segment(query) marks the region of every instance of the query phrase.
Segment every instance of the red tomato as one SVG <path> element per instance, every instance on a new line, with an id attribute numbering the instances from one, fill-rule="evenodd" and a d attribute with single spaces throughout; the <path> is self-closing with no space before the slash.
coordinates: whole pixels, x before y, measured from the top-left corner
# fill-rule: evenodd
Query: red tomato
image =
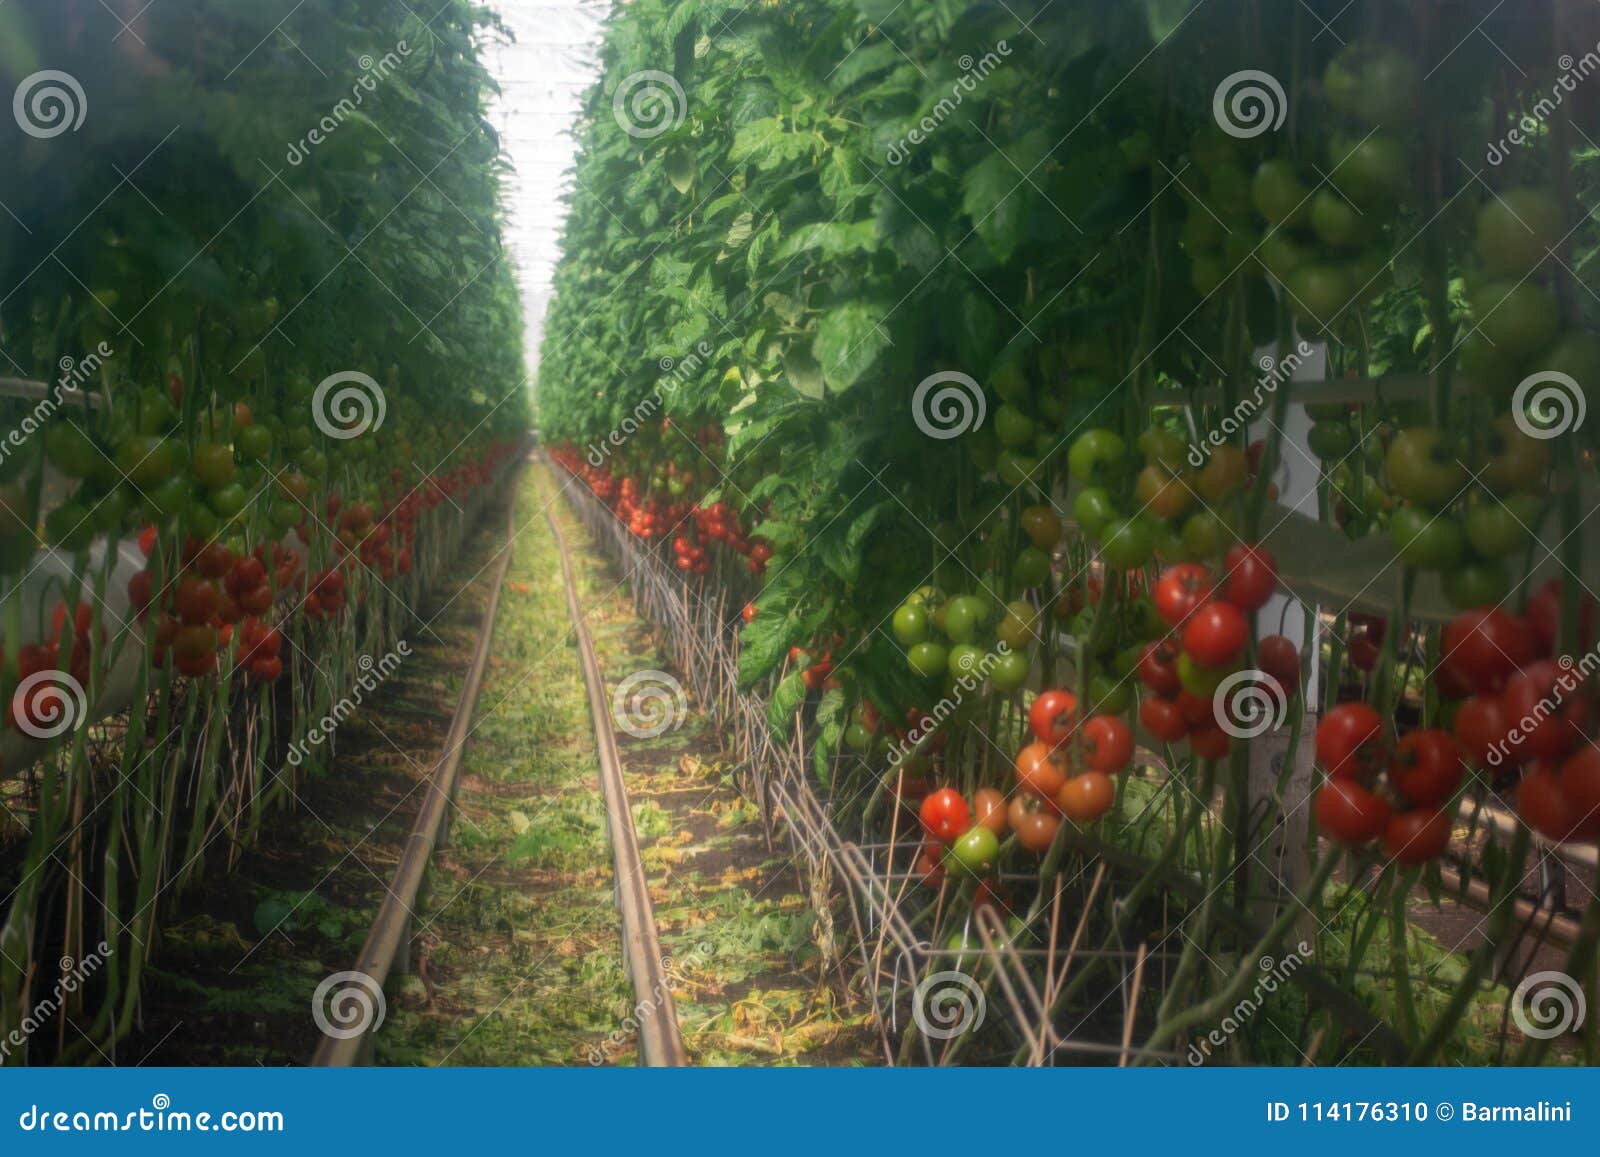
<path id="1" fill-rule="evenodd" d="M 1200 758 L 1214 760 L 1224 758 L 1231 748 L 1231 739 L 1227 732 L 1214 722 L 1208 722 L 1191 731 L 1189 738 L 1190 749 L 1194 755 Z"/>
<path id="2" fill-rule="evenodd" d="M 1015 767 L 1018 783 L 1026 791 L 1045 799 L 1053 799 L 1066 779 L 1065 764 L 1048 744 L 1040 742 L 1025 746 L 1017 757 Z"/>
<path id="3" fill-rule="evenodd" d="M 1147 698 L 1140 704 L 1140 724 L 1154 737 L 1170 743 L 1180 741 L 1187 734 L 1188 726 L 1177 703 L 1173 699 Z"/>
<path id="4" fill-rule="evenodd" d="M 1469 758 L 1480 766 L 1498 766 L 1505 762 L 1509 750 L 1508 737 L 1511 724 L 1500 695 L 1491 693 L 1475 695 L 1463 703 L 1457 712 L 1453 726 L 1454 735 Z"/>
<path id="5" fill-rule="evenodd" d="M 1388 768 L 1390 783 L 1417 808 L 1438 808 L 1450 799 L 1460 784 L 1464 771 L 1460 750 L 1453 736 L 1439 729 L 1424 729 L 1409 733 L 1399 740 Z"/>
<path id="6" fill-rule="evenodd" d="M 1271 554 L 1262 547 L 1237 544 L 1228 550 L 1224 558 L 1224 577 L 1221 596 L 1228 602 L 1245 611 L 1255 611 L 1267 602 L 1277 587 L 1277 570 L 1275 560 Z"/>
<path id="7" fill-rule="evenodd" d="M 747 603 L 740 614 L 744 622 L 749 623 L 755 620 L 757 613 L 757 608 L 755 603 Z"/>
<path id="8" fill-rule="evenodd" d="M 1185 690 L 1178 694 L 1175 701 L 1182 716 L 1189 728 L 1193 729 L 1215 723 L 1215 705 L 1212 698 L 1195 695 Z"/>
<path id="9" fill-rule="evenodd" d="M 1089 768 L 1095 771 L 1110 773 L 1122 770 L 1131 762 L 1134 746 L 1131 728 L 1119 716 L 1099 715 L 1088 718 L 1083 727 L 1083 748 Z"/>
<path id="10" fill-rule="evenodd" d="M 1577 833 L 1581 838 L 1590 839 L 1600 836 L 1600 749 L 1587 745 L 1565 761 L 1558 772 L 1561 790 L 1573 813 Z"/>
<path id="11" fill-rule="evenodd" d="M 930 837 L 947 844 L 957 838 L 972 826 L 971 813 L 966 801 L 957 790 L 947 787 L 934 792 L 924 799 L 918 813 L 923 827 Z"/>
<path id="12" fill-rule="evenodd" d="M 216 668 L 216 652 L 218 637 L 216 629 L 210 626 L 191 625 L 180 627 L 173 639 L 172 648 L 176 669 L 185 676 L 198 677 L 212 673 Z"/>
<path id="13" fill-rule="evenodd" d="M 1178 563 L 1163 572 L 1155 588 L 1154 602 L 1159 614 L 1171 627 L 1184 623 L 1192 613 L 1212 597 L 1213 585 L 1209 569 L 1197 563 Z"/>
<path id="14" fill-rule="evenodd" d="M 1452 675 L 1475 692 L 1499 690 L 1509 676 L 1534 657 L 1533 638 L 1526 623 L 1515 616 L 1497 608 L 1470 610 L 1458 616 L 1445 627 L 1441 637 L 1441 665 L 1451 667 Z"/>
<path id="15" fill-rule="evenodd" d="M 1451 833 L 1451 824 L 1446 814 L 1424 808 L 1418 808 L 1392 816 L 1383 832 L 1384 849 L 1389 857 L 1403 865 L 1412 866 L 1428 862 L 1440 856 L 1448 846 Z"/>
<path id="16" fill-rule="evenodd" d="M 179 583 L 174 602 L 174 608 L 181 622 L 187 625 L 206 624 L 212 619 L 218 608 L 218 590 L 208 581 L 195 578 L 185 578 Z"/>
<path id="17" fill-rule="evenodd" d="M 1517 789 L 1517 808 L 1522 819 L 1531 829 L 1553 842 L 1564 842 L 1576 834 L 1580 819 L 1562 788 L 1562 784 L 1556 773 L 1545 766 L 1536 764 L 1526 774 Z"/>
<path id="18" fill-rule="evenodd" d="M 1530 598 L 1526 609 L 1526 619 L 1535 636 L 1537 648 L 1543 655 L 1554 652 L 1559 637 L 1563 594 L 1562 578 L 1553 577 L 1540 586 Z M 1586 653 L 1594 647 L 1596 640 L 1596 603 L 1592 596 L 1585 594 L 1580 597 L 1579 620 L 1579 648 Z"/>
<path id="19" fill-rule="evenodd" d="M 1143 684 L 1157 695 L 1169 698 L 1178 694 L 1182 687 L 1176 664 L 1176 655 L 1171 644 L 1163 639 L 1147 644 L 1142 650 L 1136 671 Z"/>
<path id="20" fill-rule="evenodd" d="M 1115 801 L 1115 788 L 1109 776 L 1100 771 L 1090 770 L 1067 780 L 1056 797 L 1056 803 L 1063 814 L 1079 823 L 1089 823 L 1098 819 L 1110 810 Z"/>
<path id="21" fill-rule="evenodd" d="M 1300 689 L 1301 677 L 1299 652 L 1295 645 L 1284 636 L 1274 634 L 1260 639 L 1257 645 L 1257 662 L 1261 670 L 1278 682 L 1288 696 L 1293 697 Z"/>
<path id="22" fill-rule="evenodd" d="M 1071 693 L 1063 690 L 1045 690 L 1037 696 L 1030 707 L 1029 718 L 1030 727 L 1037 741 L 1052 746 L 1057 746 L 1069 739 L 1076 724 L 1076 698 Z"/>
<path id="23" fill-rule="evenodd" d="M 1231 603 L 1214 600 L 1197 609 L 1188 620 L 1183 630 L 1182 641 L 1183 649 L 1193 661 L 1203 666 L 1216 668 L 1228 666 L 1243 653 L 1249 638 L 1249 626 L 1242 612 Z"/>
<path id="24" fill-rule="evenodd" d="M 1329 837 L 1341 843 L 1352 846 L 1367 842 L 1383 834 L 1388 824 L 1390 809 L 1381 797 L 1352 780 L 1330 778 L 1317 792 L 1314 803 L 1314 815 L 1319 828 Z"/>
<path id="25" fill-rule="evenodd" d="M 127 594 L 132 611 L 138 619 L 143 620 L 147 614 L 153 595 L 153 573 L 146 568 L 131 576 L 127 584 Z"/>
<path id="26" fill-rule="evenodd" d="M 1582 676 L 1552 660 L 1539 660 L 1529 664 L 1509 679 L 1502 696 L 1508 723 L 1520 740 L 1509 747 L 1510 757 L 1514 762 L 1526 762 L 1532 759 L 1558 760 L 1576 747 L 1584 738 L 1589 715 L 1587 699 L 1582 692 Z"/>
<path id="27" fill-rule="evenodd" d="M 1315 738 L 1316 757 L 1319 764 L 1330 777 L 1370 778 L 1381 764 L 1383 735 L 1382 721 L 1377 712 L 1364 702 L 1341 704 L 1327 713 L 1317 727 Z"/>
<path id="28" fill-rule="evenodd" d="M 1380 644 L 1373 639 L 1367 630 L 1353 631 L 1347 641 L 1347 655 L 1352 666 L 1359 671 L 1370 672 L 1375 669 L 1381 656 Z"/>

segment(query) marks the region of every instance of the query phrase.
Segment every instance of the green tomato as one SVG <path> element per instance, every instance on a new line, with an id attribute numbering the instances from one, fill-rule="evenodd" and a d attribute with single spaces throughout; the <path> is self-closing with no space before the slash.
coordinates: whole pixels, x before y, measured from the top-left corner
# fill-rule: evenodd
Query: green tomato
<path id="1" fill-rule="evenodd" d="M 849 725 L 845 730 L 843 738 L 845 744 L 852 749 L 859 752 L 866 752 L 870 750 L 873 744 L 874 737 L 872 732 L 863 725 L 857 722 Z"/>
<path id="2" fill-rule="evenodd" d="M 1094 429 L 1083 433 L 1073 442 L 1068 455 L 1068 467 L 1071 478 L 1083 486 L 1102 486 L 1121 478 L 1126 469 L 1126 444 L 1120 436 L 1110 430 Z"/>
<path id="3" fill-rule="evenodd" d="M 959 679 L 979 673 L 982 669 L 985 658 L 985 652 L 983 648 L 970 643 L 957 643 L 949 648 L 947 655 L 947 672 L 952 679 Z"/>
<path id="4" fill-rule="evenodd" d="M 1528 358 L 1549 346 L 1557 331 L 1559 320 L 1559 307 L 1550 291 L 1531 281 L 1498 281 L 1485 284 L 1470 297 L 1474 321 L 1488 342 L 1509 358 Z"/>
<path id="5" fill-rule="evenodd" d="M 1098 537 L 1107 523 L 1118 516 L 1118 510 L 1109 492 L 1101 487 L 1085 487 L 1076 494 L 1073 505 L 1073 515 L 1082 530 L 1091 537 Z"/>
<path id="6" fill-rule="evenodd" d="M 1299 268 L 1312 260 L 1314 253 L 1310 248 L 1299 243 L 1281 230 L 1268 235 L 1258 247 L 1256 256 L 1262 267 L 1280 281 L 1285 281 Z"/>
<path id="7" fill-rule="evenodd" d="M 136 503 L 129 487 L 119 485 L 114 487 L 102 497 L 94 506 L 95 523 L 98 531 L 116 536 L 120 534 L 121 527 Z"/>
<path id="8" fill-rule="evenodd" d="M 1464 520 L 1465 534 L 1475 553 L 1486 559 L 1497 559 L 1523 550 L 1527 545 L 1530 532 L 1539 516 L 1539 501 L 1530 495 L 1513 495 L 1504 499 L 1484 498 L 1469 508 Z"/>
<path id="9" fill-rule="evenodd" d="M 116 458 L 119 469 L 140 489 L 147 490 L 155 487 L 172 477 L 178 466 L 178 454 L 171 440 L 145 434 L 135 434 L 127 437 L 118 448 Z"/>
<path id="10" fill-rule="evenodd" d="M 1144 456 L 1146 463 L 1163 465 L 1173 472 L 1183 471 L 1187 464 L 1188 445 L 1185 440 L 1177 434 L 1162 427 L 1151 427 L 1140 434 L 1136 444 Z"/>
<path id="11" fill-rule="evenodd" d="M 1443 515 L 1435 515 L 1417 506 L 1405 506 L 1394 512 L 1390 527 L 1391 541 L 1402 561 L 1411 566 L 1442 570 L 1456 566 L 1464 556 L 1466 544 L 1464 532 L 1455 520 Z"/>
<path id="12" fill-rule="evenodd" d="M 926 640 L 929 628 L 929 613 L 920 603 L 914 604 L 908 602 L 896 609 L 892 621 L 892 628 L 895 638 L 902 646 L 911 647 Z"/>
<path id="13" fill-rule="evenodd" d="M 1186 652 L 1180 652 L 1176 665 L 1183 689 L 1198 697 L 1207 698 L 1213 696 L 1223 680 L 1236 669 L 1237 665 L 1231 667 L 1209 668 L 1196 663 Z"/>
<path id="14" fill-rule="evenodd" d="M 998 657 L 991 668 L 989 678 L 991 684 L 997 691 L 1008 694 L 1021 688 L 1025 683 L 1030 673 L 1031 663 L 1026 653 L 1016 650 L 1009 650 Z"/>
<path id="15" fill-rule="evenodd" d="M 1356 204 L 1368 209 L 1388 210 L 1408 185 L 1410 165 L 1404 148 L 1396 138 L 1386 133 L 1376 132 L 1354 142 L 1347 138 L 1335 138 L 1330 147 L 1331 178 L 1339 189 Z"/>
<path id="16" fill-rule="evenodd" d="M 226 446 L 215 443 L 201 443 L 196 446 L 191 459 L 191 470 L 198 481 L 209 490 L 216 490 L 232 482 L 237 471 L 232 451 Z"/>
<path id="17" fill-rule="evenodd" d="M 1000 850 L 999 839 L 993 831 L 981 825 L 975 825 L 952 844 L 947 855 L 947 862 L 950 866 L 976 878 L 985 876 L 993 872 Z"/>
<path id="18" fill-rule="evenodd" d="M 44 532 L 45 542 L 64 551 L 78 551 L 88 546 L 93 539 L 97 528 L 95 517 L 87 507 L 76 501 L 70 501 L 55 508 L 45 517 Z"/>
<path id="19" fill-rule="evenodd" d="M 996 472 L 1003 483 L 1012 487 L 1019 487 L 1031 482 L 1039 464 L 1036 458 L 1010 450 L 1003 450 L 997 458 Z"/>
<path id="20" fill-rule="evenodd" d="M 1024 649 L 1034 638 L 1037 627 L 1038 615 L 1026 599 L 1017 599 L 1007 605 L 996 628 L 996 635 L 1000 642 L 1013 649 Z"/>
<path id="21" fill-rule="evenodd" d="M 942 675 L 946 672 L 948 661 L 948 651 L 943 645 L 930 642 L 922 642 L 911 647 L 907 656 L 908 668 L 915 674 L 923 678 L 932 678 Z"/>
<path id="22" fill-rule="evenodd" d="M 1116 679 L 1106 675 L 1096 675 L 1091 679 L 1089 687 L 1091 708 L 1093 714 L 1121 715 L 1127 712 L 1132 705 L 1133 693 L 1131 681 L 1125 678 Z"/>
<path id="23" fill-rule="evenodd" d="M 222 519 L 230 519 L 239 514 L 247 505 L 249 498 L 248 492 L 239 483 L 229 483 L 210 492 L 208 502 L 211 509 Z"/>
<path id="24" fill-rule="evenodd" d="M 1251 183 L 1251 200 L 1257 211 L 1269 222 L 1294 228 L 1304 223 L 1308 214 L 1310 191 L 1298 175 L 1293 164 L 1286 159 L 1274 158 L 1264 162 L 1259 166 Z"/>
<path id="25" fill-rule="evenodd" d="M 1028 588 L 1043 586 L 1048 580 L 1050 573 L 1050 557 L 1045 552 L 1030 546 L 1022 549 L 1018 554 L 1013 564 L 1012 575 L 1022 587 Z"/>
<path id="26" fill-rule="evenodd" d="M 1454 446 L 1440 431 L 1429 427 L 1418 427 L 1400 432 L 1390 445 L 1386 457 L 1388 478 L 1395 492 L 1408 501 L 1431 508 L 1442 506 L 1458 495 L 1467 478 L 1467 471 Z"/>
<path id="27" fill-rule="evenodd" d="M 1034 440 L 1036 429 L 1036 425 L 1032 418 L 1015 406 L 1007 403 L 1000 406 L 996 412 L 993 421 L 995 433 L 1002 445 L 1011 448 L 1023 447 Z"/>
<path id="28" fill-rule="evenodd" d="M 1308 444 L 1313 454 L 1324 461 L 1337 461 L 1349 455 L 1355 446 L 1354 432 L 1346 421 L 1319 421 L 1312 426 L 1308 434 Z"/>
<path id="29" fill-rule="evenodd" d="M 1335 247 L 1352 248 L 1360 246 L 1367 238 L 1369 231 L 1359 211 L 1331 189 L 1324 187 L 1318 191 L 1311 205 L 1311 224 L 1316 235 L 1324 244 Z M 1359 286 L 1363 282 L 1357 281 L 1354 285 Z"/>
<path id="30" fill-rule="evenodd" d="M 157 485 L 144 492 L 148 505 L 158 517 L 170 517 L 184 513 L 193 504 L 193 494 L 189 480 L 182 475 L 174 474 L 162 480 Z"/>
<path id="31" fill-rule="evenodd" d="M 1443 585 L 1446 596 L 1457 610 L 1462 610 L 1499 605 L 1510 594 L 1510 577 L 1502 561 L 1471 561 L 1447 570 L 1443 578 Z"/>
<path id="32" fill-rule="evenodd" d="M 1545 191 L 1531 188 L 1512 188 L 1488 197 L 1479 212 L 1476 223 L 1475 247 L 1487 273 L 1492 277 L 1519 280 L 1543 263 L 1549 250 L 1554 249 L 1566 232 L 1559 203 Z"/>
<path id="33" fill-rule="evenodd" d="M 48 459 L 60 472 L 72 478 L 85 478 L 95 473 L 103 457 L 92 441 L 79 427 L 65 421 L 50 426 L 45 438 L 45 446 Z"/>
<path id="34" fill-rule="evenodd" d="M 1102 557 L 1109 566 L 1119 570 L 1132 570 L 1140 568 L 1150 561 L 1154 550 L 1155 537 L 1151 525 L 1141 518 L 1117 518 L 1106 524 L 1100 547 Z"/>
<path id="35" fill-rule="evenodd" d="M 1220 518 L 1209 511 L 1198 511 L 1188 517 L 1183 526 L 1182 536 L 1185 552 L 1190 560 L 1197 561 L 1215 557 L 1221 552 L 1225 534 L 1225 526 Z"/>
<path id="36" fill-rule="evenodd" d="M 1300 317 L 1320 330 L 1332 324 L 1349 303 L 1355 287 L 1350 285 L 1343 268 L 1325 263 L 1299 266 L 1285 281 L 1285 287 L 1289 295 L 1289 305 Z"/>
<path id="37" fill-rule="evenodd" d="M 141 393 L 138 411 L 137 424 L 139 433 L 146 435 L 157 435 L 166 430 L 176 422 L 178 416 L 167 396 L 162 391 L 152 388 L 147 388 Z"/>

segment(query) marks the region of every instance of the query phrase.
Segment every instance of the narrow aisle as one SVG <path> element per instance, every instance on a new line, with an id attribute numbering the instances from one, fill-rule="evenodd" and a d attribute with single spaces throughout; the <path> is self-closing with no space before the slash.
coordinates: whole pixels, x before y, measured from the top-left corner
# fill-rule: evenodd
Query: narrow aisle
<path id="1" fill-rule="evenodd" d="M 616 715 L 616 734 L 664 949 L 672 961 L 676 1010 L 690 1063 L 706 1065 L 814 1064 L 831 1065 L 881 1062 L 867 1014 L 850 1009 L 823 976 L 823 956 L 815 941 L 816 913 L 783 843 L 768 847 L 758 809 L 734 787 L 733 768 L 719 752 L 717 733 L 638 615 L 617 569 L 598 553 L 586 529 L 564 500 L 555 511 L 570 548 L 587 620 Z M 662 713 L 644 705 L 653 700 Z"/>

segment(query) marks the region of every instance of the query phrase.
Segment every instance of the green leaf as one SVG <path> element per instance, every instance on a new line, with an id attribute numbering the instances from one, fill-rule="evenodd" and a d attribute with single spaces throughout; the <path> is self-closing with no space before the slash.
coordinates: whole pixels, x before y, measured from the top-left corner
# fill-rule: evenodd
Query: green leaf
<path id="1" fill-rule="evenodd" d="M 873 303 L 851 302 L 831 310 L 822 317 L 812 349 L 829 387 L 841 393 L 856 385 L 889 345 L 889 339 L 881 324 L 885 312 Z"/>
<path id="2" fill-rule="evenodd" d="M 790 346 L 784 358 L 784 377 L 797 393 L 811 399 L 821 399 L 825 393 L 822 367 L 804 346 L 797 343 Z"/>
<path id="3" fill-rule="evenodd" d="M 801 672 L 797 670 L 785 677 L 774 691 L 768 705 L 767 722 L 773 733 L 782 738 L 788 738 L 792 731 L 796 711 L 803 705 L 807 693 Z"/>
<path id="4" fill-rule="evenodd" d="M 835 688 L 825 692 L 818 705 L 815 717 L 816 734 L 813 740 L 813 767 L 819 781 L 826 785 L 829 781 L 833 756 L 839 747 L 849 718 L 843 690 Z"/>
<path id="5" fill-rule="evenodd" d="M 680 194 L 687 193 L 693 185 L 696 173 L 695 159 L 692 150 L 683 146 L 674 146 L 666 155 L 663 163 L 669 181 Z"/>

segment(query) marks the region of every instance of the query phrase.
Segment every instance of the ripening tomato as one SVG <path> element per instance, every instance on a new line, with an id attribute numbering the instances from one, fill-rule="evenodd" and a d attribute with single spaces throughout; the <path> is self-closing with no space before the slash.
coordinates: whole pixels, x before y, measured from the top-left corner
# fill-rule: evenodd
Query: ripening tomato
<path id="1" fill-rule="evenodd" d="M 980 826 L 987 827 L 998 836 L 1003 836 L 1008 829 L 1007 804 L 1004 794 L 995 788 L 980 788 L 973 794 L 972 809 L 975 822 Z"/>
<path id="2" fill-rule="evenodd" d="M 1066 691 L 1057 689 L 1043 691 L 1034 699 L 1029 712 L 1029 725 L 1038 742 L 1054 747 L 1064 743 L 1071 735 L 1076 725 L 1076 700 L 1074 695 Z"/>
<path id="3" fill-rule="evenodd" d="M 1388 767 L 1390 783 L 1409 801 L 1418 808 L 1439 808 L 1451 798 L 1460 784 L 1464 771 L 1460 750 L 1454 737 L 1445 731 L 1430 728 L 1412 731 L 1399 739 Z"/>
<path id="4" fill-rule="evenodd" d="M 1425 808 L 1418 808 L 1391 816 L 1382 834 L 1385 853 L 1393 860 L 1403 865 L 1413 866 L 1428 862 L 1442 855 L 1448 845 L 1451 833 L 1451 822 L 1445 813 Z"/>
<path id="5" fill-rule="evenodd" d="M 180 581 L 175 597 L 174 608 L 181 622 L 187 625 L 206 624 L 214 617 L 218 607 L 218 591 L 211 582 L 196 578 L 186 578 Z"/>
<path id="6" fill-rule="evenodd" d="M 1374 709 L 1364 702 L 1342 704 L 1329 711 L 1318 725 L 1315 736 L 1316 761 L 1331 778 L 1370 779 L 1381 765 L 1383 757 L 1383 727 L 1381 718 Z"/>
<path id="7" fill-rule="evenodd" d="M 1025 791 L 1046 799 L 1053 799 L 1066 779 L 1065 761 L 1047 744 L 1036 742 L 1025 747 L 1018 754 L 1015 765 L 1016 774 L 1019 786 Z"/>
<path id="8" fill-rule="evenodd" d="M 1037 505 L 1024 508 L 1020 515 L 1020 527 L 1038 550 L 1048 551 L 1058 543 L 1064 530 L 1061 519 L 1051 507 L 1046 505 Z"/>
<path id="9" fill-rule="evenodd" d="M 1231 749 L 1231 737 L 1220 725 L 1213 721 L 1202 724 L 1191 731 L 1188 737 L 1191 751 L 1198 758 L 1216 760 L 1226 757 Z"/>
<path id="10" fill-rule="evenodd" d="M 1507 718 L 1517 729 L 1520 740 L 1512 749 L 1513 758 L 1520 763 L 1531 759 L 1558 760 L 1584 740 L 1589 714 L 1587 697 L 1582 693 L 1583 677 L 1579 674 L 1549 659 L 1529 663 L 1507 681 L 1502 697 Z"/>
<path id="11" fill-rule="evenodd" d="M 1227 667 L 1243 653 L 1249 639 L 1249 626 L 1244 616 L 1235 605 L 1214 599 L 1195 611 L 1183 629 L 1182 642 L 1184 652 L 1200 665 L 1214 668 Z"/>
<path id="12" fill-rule="evenodd" d="M 1268 635 L 1259 640 L 1257 646 L 1257 662 L 1261 670 L 1278 682 L 1291 699 L 1299 691 L 1301 678 L 1299 652 L 1295 645 L 1283 635 Z"/>
<path id="13" fill-rule="evenodd" d="M 1563 580 L 1554 576 L 1541 585 L 1529 599 L 1526 611 L 1526 620 L 1534 634 L 1538 653 L 1549 654 L 1555 650 L 1559 638 L 1562 615 Z M 1584 653 L 1593 649 L 1596 641 L 1596 601 L 1590 594 L 1580 594 L 1578 646 Z"/>
<path id="14" fill-rule="evenodd" d="M 1123 770 L 1131 762 L 1134 746 L 1132 731 L 1124 720 L 1114 715 L 1095 715 L 1084 723 L 1082 743 L 1087 765 L 1094 771 L 1112 773 Z"/>
<path id="15" fill-rule="evenodd" d="M 214 627 L 200 625 L 180 626 L 172 642 L 172 651 L 176 668 L 181 674 L 192 677 L 199 677 L 212 673 L 216 668 L 216 651 L 218 643 L 218 634 Z"/>
<path id="16" fill-rule="evenodd" d="M 1353 780 L 1329 778 L 1316 794 L 1313 809 L 1318 828 L 1330 838 L 1350 846 L 1362 844 L 1383 834 L 1388 824 L 1390 809 L 1382 798 Z"/>
<path id="17" fill-rule="evenodd" d="M 1229 549 L 1224 558 L 1224 577 L 1222 585 L 1222 597 L 1228 602 L 1245 611 L 1254 611 L 1265 605 L 1276 589 L 1278 580 L 1276 563 L 1272 555 L 1262 547 L 1238 544 Z"/>
<path id="18" fill-rule="evenodd" d="M 1032 795 L 1018 794 L 1009 804 L 1007 817 L 1011 830 L 1015 833 L 1017 842 L 1024 850 L 1040 855 L 1049 849 L 1055 838 L 1060 825 L 1060 819 L 1051 807 Z"/>
<path id="19" fill-rule="evenodd" d="M 1188 726 L 1175 700 L 1151 697 L 1141 702 L 1139 716 L 1141 725 L 1152 735 L 1161 740 L 1169 743 L 1181 741 L 1187 733 Z"/>
<path id="20" fill-rule="evenodd" d="M 1498 691 L 1511 674 L 1534 657 L 1533 638 L 1527 624 L 1516 616 L 1496 607 L 1463 612 L 1445 626 L 1441 636 L 1441 666 L 1449 666 L 1453 676 L 1477 692 Z"/>
<path id="21" fill-rule="evenodd" d="M 1580 838 L 1592 839 L 1600 835 L 1600 750 L 1591 745 L 1584 747 L 1565 761 L 1559 769 L 1558 776 L 1562 793 L 1572 809 L 1577 834 Z"/>
<path id="22" fill-rule="evenodd" d="M 947 844 L 971 828 L 971 813 L 966 801 L 956 789 L 947 787 L 932 793 L 923 800 L 919 813 L 922 826 L 929 836 Z"/>
<path id="23" fill-rule="evenodd" d="M 1093 823 L 1110 810 L 1115 801 L 1115 788 L 1109 776 L 1099 771 L 1090 769 L 1066 781 L 1060 789 L 1056 797 L 1056 804 L 1063 814 L 1080 824 Z"/>
<path id="24" fill-rule="evenodd" d="M 1182 624 L 1202 605 L 1212 597 L 1213 585 L 1209 568 L 1197 563 L 1179 563 L 1164 570 L 1156 585 L 1154 599 L 1157 611 L 1168 625 L 1176 627 Z"/>

